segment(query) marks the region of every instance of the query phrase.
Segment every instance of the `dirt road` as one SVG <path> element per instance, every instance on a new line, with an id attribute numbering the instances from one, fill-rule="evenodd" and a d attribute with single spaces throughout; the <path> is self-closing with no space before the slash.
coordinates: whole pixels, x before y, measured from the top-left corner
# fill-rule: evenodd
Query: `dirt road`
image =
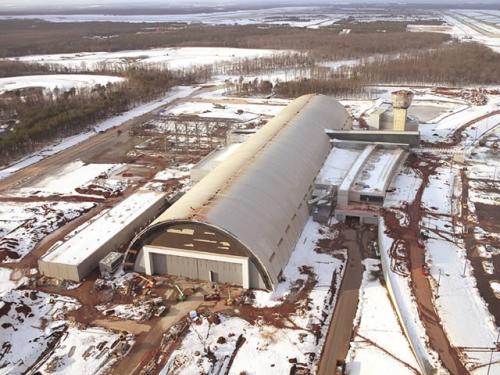
<path id="1" fill-rule="evenodd" d="M 417 240 L 420 236 L 420 222 L 424 209 L 421 205 L 421 201 L 423 193 L 429 181 L 429 176 L 433 174 L 435 170 L 430 159 L 427 167 L 420 168 L 421 176 L 423 181 L 412 203 L 408 205 L 407 212 L 410 224 L 406 227 L 401 227 L 400 223 L 394 212 L 390 211 L 385 211 L 384 216 L 385 222 L 391 237 L 403 240 L 406 246 L 408 261 L 408 267 L 410 271 L 412 291 L 416 299 L 419 313 L 429 339 L 430 345 L 439 355 L 444 367 L 453 375 L 464 375 L 469 373 L 461 361 L 461 354 L 459 350 L 451 345 L 441 323 L 440 318 L 435 308 L 432 289 L 428 278 L 423 274 L 422 270 L 425 263 L 425 249 L 418 245 Z"/>
<path id="2" fill-rule="evenodd" d="M 156 353 L 160 345 L 164 333 L 192 310 L 196 310 L 203 302 L 203 296 L 200 294 L 194 294 L 186 301 L 178 303 L 172 306 L 169 313 L 163 317 L 148 331 L 137 336 L 136 341 L 130 353 L 125 357 L 114 367 L 110 373 L 118 375 L 127 374 L 131 375 L 139 373 L 143 366 L 152 358 L 152 354 Z"/>
<path id="3" fill-rule="evenodd" d="M 29 184 L 35 180 L 53 173 L 63 166 L 78 159 L 89 162 L 92 161 L 98 161 L 102 163 L 117 163 L 124 162 L 124 153 L 116 150 L 126 150 L 130 149 L 132 140 L 127 131 L 134 125 L 142 123 L 154 118 L 158 108 L 156 109 L 145 114 L 126 121 L 120 126 L 95 135 L 74 146 L 46 158 L 34 164 L 20 170 L 10 176 L 0 180 L 0 192 L 20 188 Z M 188 100 L 204 91 L 211 91 L 215 88 L 200 88 L 184 98 L 177 99 L 161 107 L 168 108 Z"/>
<path id="4" fill-rule="evenodd" d="M 348 252 L 348 258 L 344 275 L 340 288 L 338 298 L 323 349 L 321 358 L 318 369 L 318 375 L 331 375 L 334 373 L 337 359 L 345 359 L 349 349 L 353 328 L 353 323 L 357 309 L 359 297 L 359 290 L 362 280 L 363 268 L 361 263 L 363 250 L 367 245 L 366 229 L 345 228 L 341 232 L 344 239 L 343 245 L 347 246 Z"/>

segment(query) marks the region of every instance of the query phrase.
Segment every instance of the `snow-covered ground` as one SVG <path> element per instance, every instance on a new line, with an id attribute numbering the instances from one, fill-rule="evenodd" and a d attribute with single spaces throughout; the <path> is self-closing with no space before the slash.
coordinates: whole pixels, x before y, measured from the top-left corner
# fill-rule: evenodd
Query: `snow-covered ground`
<path id="1" fill-rule="evenodd" d="M 84 329 L 80 329 L 71 326 L 64 332 L 60 341 L 53 351 L 43 362 L 37 372 L 42 375 L 89 374 L 97 375 L 105 373 L 113 363 L 117 361 L 119 357 L 126 354 L 132 346 L 134 342 L 132 335 L 126 336 L 100 328 L 95 327 L 91 327 Z"/>
<path id="2" fill-rule="evenodd" d="M 76 218 L 92 208 L 96 204 L 89 202 L 35 202 L 31 203 L 9 202 L 0 202 L 0 228 L 6 228 L 0 231 L 0 261 L 9 262 L 16 262 L 26 255 L 46 236 L 68 222 Z"/>
<path id="3" fill-rule="evenodd" d="M 23 276 L 13 278 L 14 271 L 8 268 L 0 267 L 0 299 L 4 295 L 8 293 L 12 290 L 24 284 L 27 280 L 27 278 Z"/>
<path id="4" fill-rule="evenodd" d="M 266 71 L 261 73 L 244 75 L 245 76 L 229 74 L 219 75 L 214 76 L 213 81 L 219 82 L 226 81 L 236 85 L 240 83 L 240 79 L 242 76 L 243 80 L 241 82 L 243 84 L 248 84 L 253 83 L 256 79 L 260 81 L 268 81 L 276 85 L 279 82 L 285 82 L 307 78 L 311 77 L 311 68 L 290 68 L 288 69 L 283 69 Z"/>
<path id="5" fill-rule="evenodd" d="M 97 183 L 99 176 L 105 176 L 107 185 L 115 185 L 116 188 L 123 188 L 121 181 L 111 181 L 106 178 L 110 175 L 124 166 L 121 164 L 87 164 L 77 160 L 63 166 L 52 174 L 36 182 L 29 187 L 20 189 L 13 194 L 16 195 L 35 195 L 39 196 L 55 194 L 61 195 L 66 194 L 72 195 L 77 193 L 76 189 L 87 186 L 92 183 Z"/>
<path id="6" fill-rule="evenodd" d="M 496 95 L 489 95 L 487 104 L 479 106 L 470 106 L 466 107 L 462 105 L 445 112 L 444 114 L 426 123 L 421 123 L 419 127 L 422 140 L 431 143 L 443 142 L 445 143 L 450 141 L 450 138 L 458 128 L 482 116 L 490 114 L 493 112 L 500 110 L 500 96 Z M 477 122 L 463 133 L 464 138 L 462 142 L 459 146 L 465 147 L 470 145 L 487 132 L 496 126 L 500 123 L 500 115 L 493 115 Z"/>
<path id="7" fill-rule="evenodd" d="M 223 118 L 232 119 L 243 122 L 251 121 L 263 116 L 270 118 L 273 117 L 283 109 L 286 105 L 245 104 L 233 104 L 229 102 L 220 105 L 216 105 L 206 102 L 189 102 L 178 105 L 164 114 L 177 116 L 186 114 L 209 118 Z"/>
<path id="8" fill-rule="evenodd" d="M 339 250 L 336 257 L 315 252 L 315 244 L 321 238 L 334 236 L 330 229 L 309 220 L 283 274 L 286 280 L 279 284 L 275 291 L 271 293 L 262 292 L 256 293 L 255 307 L 275 307 L 279 314 L 279 307 L 290 293 L 292 287 L 305 284 L 308 279 L 303 267 L 310 267 L 316 281 L 306 301 L 299 301 L 295 311 L 284 323 L 286 328 L 280 328 L 267 324 L 263 319 L 252 325 L 235 311 L 235 316 L 220 315 L 221 324 L 210 324 L 204 317 L 199 324 L 192 324 L 179 349 L 172 354 L 161 374 L 167 374 L 175 370 L 176 374 L 191 374 L 205 372 L 214 367 L 227 368 L 228 361 L 235 348 L 238 339 L 241 335 L 245 340 L 234 359 L 229 374 L 264 374 L 269 373 L 288 374 L 294 361 L 305 364 L 310 368 L 316 367 L 335 303 L 337 290 L 331 290 L 332 276 L 338 286 L 343 275 L 345 251 Z M 318 324 L 323 337 L 317 342 L 312 330 Z M 212 365 L 206 355 L 208 346 L 215 356 L 216 364 Z"/>
<path id="9" fill-rule="evenodd" d="M 124 122 L 156 109 L 174 100 L 188 96 L 197 89 L 191 86 L 179 86 L 174 88 L 166 95 L 162 98 L 140 105 L 122 114 L 103 121 L 95 125 L 92 131 L 81 133 L 64 139 L 44 148 L 40 151 L 26 157 L 0 170 L 0 179 L 6 178 L 17 171 L 33 164 L 47 157 L 55 154 L 82 142 L 101 131 L 104 131 L 120 125 Z"/>
<path id="10" fill-rule="evenodd" d="M 112 52 L 86 52 L 66 54 L 38 55 L 33 55 L 10 58 L 24 62 L 32 62 L 41 64 L 56 65 L 71 69 L 80 70 L 94 70 L 105 67 L 109 69 L 114 67 L 118 68 L 136 64 L 148 66 L 158 66 L 174 70 L 186 69 L 223 62 L 236 61 L 240 59 L 266 57 L 286 53 L 286 51 L 282 51 L 266 49 L 252 49 L 236 48 L 214 47 L 181 47 L 179 48 L 160 48 Z"/>
<path id="11" fill-rule="evenodd" d="M 0 297 L 0 310 L 4 311 L 0 317 L 0 323 L 2 330 L 0 337 L 0 345 L 3 349 L 0 361 L 0 374 L 22 374 L 37 360 L 50 342 L 57 341 L 57 336 L 65 331 L 67 323 L 64 319 L 64 313 L 80 307 L 76 300 L 65 297 L 27 290 L 12 290 Z"/>
<path id="12" fill-rule="evenodd" d="M 380 261 L 368 258 L 363 261 L 365 268 L 362 284 L 360 290 L 360 300 L 355 321 L 356 328 L 350 350 L 346 359 L 349 375 L 368 375 L 377 373 L 400 374 L 415 374 L 414 368 L 418 372 L 419 366 L 404 333 L 401 328 L 397 315 L 392 306 L 387 290 L 380 282 Z"/>
<path id="13" fill-rule="evenodd" d="M 65 318 L 65 314 L 80 307 L 79 303 L 74 299 L 67 297 L 30 290 L 20 290 L 13 289 L 0 295 L 0 323 L 2 330 L 0 337 L 0 344 L 2 351 L 0 358 L 0 374 L 8 374 L 13 375 L 26 373 L 29 368 L 36 370 L 38 374 L 101 374 L 121 356 L 127 353 L 133 344 L 133 337 L 105 330 L 101 328 L 81 328 L 71 325 Z"/>
<path id="14" fill-rule="evenodd" d="M 500 28 L 491 24 L 491 19 L 486 19 L 482 11 L 479 13 L 473 10 L 448 10 L 439 16 L 447 23 L 442 25 L 428 25 L 424 24 L 418 25 L 408 25 L 407 30 L 413 32 L 430 32 L 445 33 L 463 41 L 473 41 L 487 46 L 496 52 L 500 52 Z M 492 14 L 489 17 L 498 22 L 498 16 Z"/>
<path id="15" fill-rule="evenodd" d="M 429 238 L 426 242 L 426 256 L 433 282 L 433 288 L 436 296 L 435 305 L 452 345 L 462 347 L 496 347 L 497 330 L 494 321 L 476 287 L 476 282 L 466 258 L 465 245 L 458 235 L 461 231 L 461 226 L 454 227 L 451 215 L 456 213 L 456 208 L 461 204 L 453 199 L 453 193 L 457 191 L 454 180 L 458 179 L 457 171 L 446 165 L 437 169 L 437 174 L 431 177 L 422 197 L 422 205 L 430 211 L 432 215 L 427 215 L 422 218 L 422 227 Z M 465 361 L 472 374 L 486 374 L 488 369 L 484 366 L 490 361 L 490 352 L 465 352 L 469 356 Z M 493 353 L 493 362 L 500 361 L 500 353 Z M 500 364 L 496 363 L 492 368 L 493 372 L 500 371 Z"/>
<path id="16" fill-rule="evenodd" d="M 491 26 L 480 20 L 456 11 L 449 11 L 443 17 L 448 24 L 453 26 L 453 31 L 452 35 L 463 40 L 471 40 L 486 45 L 496 52 L 500 52 L 500 29 Z"/>
<path id="17" fill-rule="evenodd" d="M 76 74 L 51 74 L 49 75 L 35 75 L 0 78 L 0 94 L 11 91 L 28 88 L 42 88 L 45 93 L 54 92 L 56 89 L 62 92 L 68 91 L 73 88 L 90 88 L 99 85 L 104 85 L 122 82 L 124 78 L 112 76 L 100 75 Z"/>
<path id="18" fill-rule="evenodd" d="M 235 24 L 242 25 L 287 25 L 293 27 L 302 27 L 314 29 L 329 26 L 340 20 L 350 17 L 359 22 L 382 21 L 410 21 L 432 19 L 436 19 L 437 15 L 427 12 L 420 14 L 389 13 L 378 9 L 373 9 L 369 12 L 362 12 L 355 8 L 334 10 L 329 8 L 314 6 L 280 6 L 282 7 L 242 10 L 224 10 L 218 9 L 212 12 L 198 13 L 131 15 L 97 14 L 39 14 L 12 16 L 0 16 L 0 19 L 21 19 L 32 18 L 41 19 L 52 22 L 88 22 L 93 21 L 146 23 L 161 22 L 172 22 L 203 23 L 213 25 L 231 25 Z M 156 29 L 146 27 L 144 31 L 153 31 Z"/>
<path id="19" fill-rule="evenodd" d="M 405 330 L 418 362 L 422 368 L 443 370 L 437 353 L 430 348 L 429 341 L 425 328 L 419 314 L 416 301 L 411 289 L 409 276 L 394 272 L 391 266 L 391 258 L 389 252 L 394 241 L 386 232 L 386 227 L 382 218 L 379 222 L 379 245 L 381 256 L 381 262 L 385 280 L 390 293 L 401 323 Z"/>

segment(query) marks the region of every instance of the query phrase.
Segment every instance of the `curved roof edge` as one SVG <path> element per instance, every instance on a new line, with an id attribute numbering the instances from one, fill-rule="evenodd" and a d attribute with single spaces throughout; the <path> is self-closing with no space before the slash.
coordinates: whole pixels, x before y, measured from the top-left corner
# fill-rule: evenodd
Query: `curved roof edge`
<path id="1" fill-rule="evenodd" d="M 208 174 L 154 221 L 149 227 L 156 227 L 164 223 L 188 221 L 209 225 L 226 233 L 243 245 L 262 265 L 273 286 L 277 285 L 280 271 L 284 269 L 299 237 L 308 215 L 305 200 L 316 175 L 320 169 L 330 150 L 330 139 L 324 130 L 340 130 L 349 126 L 349 115 L 343 106 L 335 99 L 327 96 L 310 94 L 297 98 L 247 140 L 228 158 Z"/>
<path id="2" fill-rule="evenodd" d="M 167 220 L 162 222 L 153 223 L 145 228 L 135 236 L 129 248 L 137 248 L 138 244 L 142 248 L 142 243 L 138 243 L 141 239 L 145 239 L 150 233 L 152 236 L 155 230 L 181 224 L 192 223 L 200 224 L 219 231 L 232 238 L 236 242 L 241 245 L 241 248 L 245 250 L 248 256 L 253 262 L 261 276 L 268 290 L 273 290 L 273 279 L 268 270 L 257 255 L 244 243 L 236 236 L 223 228 L 213 224 L 205 222 L 193 220 Z M 137 261 L 138 257 L 134 262 L 135 263 Z"/>

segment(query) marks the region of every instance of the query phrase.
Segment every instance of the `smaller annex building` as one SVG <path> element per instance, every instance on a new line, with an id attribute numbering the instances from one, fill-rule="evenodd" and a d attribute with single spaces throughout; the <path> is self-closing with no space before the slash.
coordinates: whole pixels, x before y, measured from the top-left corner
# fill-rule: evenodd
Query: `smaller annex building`
<path id="1" fill-rule="evenodd" d="M 402 144 L 334 140 L 332 149 L 325 162 L 324 167 L 317 176 L 315 184 L 313 216 L 317 221 L 325 222 L 333 213 L 340 222 L 350 218 L 364 223 L 377 225 L 378 221 L 379 211 L 383 204 L 389 185 L 398 169 L 408 156 L 408 145 Z M 322 200 L 316 198 L 321 196 Z"/>
<path id="2" fill-rule="evenodd" d="M 239 285 L 245 288 L 274 289 L 309 216 L 308 201 L 311 197 L 315 178 L 331 149 L 330 141 L 325 129 L 351 129 L 352 122 L 344 107 L 333 98 L 320 95 L 306 95 L 296 99 L 270 121 L 244 142 L 232 148 L 229 157 L 222 158 L 216 153 L 206 162 L 212 166 L 201 166 L 199 172 L 199 182 L 134 239 L 125 255 L 124 268 L 148 274 L 174 275 L 215 282 Z"/>
<path id="3" fill-rule="evenodd" d="M 38 261 L 40 272 L 46 276 L 78 282 L 86 277 L 98 267 L 98 263 L 111 252 L 126 244 L 136 233 L 160 213 L 166 206 L 165 192 L 150 190 L 143 187 L 111 209 L 106 210 L 86 223 L 80 226 L 68 235 L 63 242 L 57 243 Z"/>

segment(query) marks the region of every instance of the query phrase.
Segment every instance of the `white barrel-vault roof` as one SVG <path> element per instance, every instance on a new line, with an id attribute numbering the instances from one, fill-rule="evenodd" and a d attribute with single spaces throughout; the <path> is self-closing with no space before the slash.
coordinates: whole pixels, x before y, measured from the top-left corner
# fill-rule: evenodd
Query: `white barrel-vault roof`
<path id="1" fill-rule="evenodd" d="M 246 141 L 227 159 L 207 175 L 181 198 L 154 221 L 150 226 L 182 220 L 206 223 L 219 228 L 232 236 L 243 244 L 259 261 L 266 271 L 273 285 L 277 285 L 279 272 L 285 267 L 302 228 L 287 242 L 289 248 L 284 250 L 281 243 L 300 204 L 309 192 L 315 178 L 330 150 L 329 138 L 324 129 L 342 129 L 350 127 L 350 118 L 343 106 L 333 98 L 321 95 L 306 95 L 296 99 Z"/>

